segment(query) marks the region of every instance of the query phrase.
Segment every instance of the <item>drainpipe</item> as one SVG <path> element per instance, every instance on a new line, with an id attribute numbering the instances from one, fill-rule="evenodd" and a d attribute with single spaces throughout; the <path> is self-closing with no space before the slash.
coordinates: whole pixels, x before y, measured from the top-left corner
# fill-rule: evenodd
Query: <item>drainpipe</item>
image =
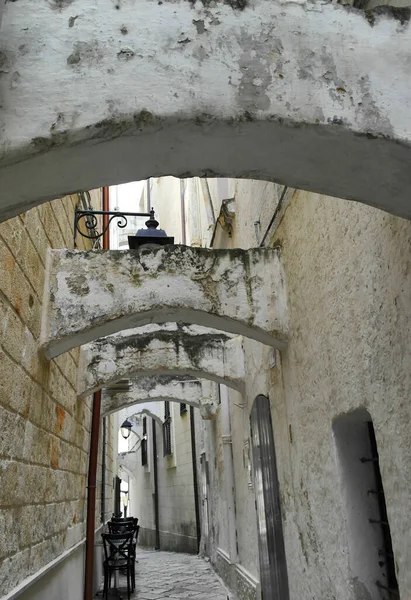
<path id="1" fill-rule="evenodd" d="M 84 600 L 93 600 L 93 582 L 94 560 L 95 521 L 96 487 L 98 448 L 101 402 L 101 389 L 93 394 L 93 405 L 90 446 L 88 478 L 87 517 L 86 547 L 85 568 L 85 577 Z"/>
<path id="2" fill-rule="evenodd" d="M 182 244 L 186 246 L 186 227 L 185 204 L 184 179 L 180 179 L 180 206 L 181 222 L 182 240 Z"/>
<path id="3" fill-rule="evenodd" d="M 233 564 L 237 561 L 237 541 L 236 518 L 235 493 L 235 485 L 231 428 L 230 406 L 227 387 L 221 384 L 220 389 L 221 407 L 222 437 L 224 464 L 224 477 L 227 513 L 228 538 L 230 559 Z"/>
<path id="4" fill-rule="evenodd" d="M 201 530 L 199 509 L 198 500 L 198 488 L 197 469 L 196 448 L 195 429 L 194 408 L 190 405 L 190 422 L 191 442 L 192 460 L 193 478 L 194 498 L 196 522 L 197 549 L 197 553 L 199 552 L 201 537 Z M 182 243 L 186 245 L 186 231 L 185 208 L 184 180 L 180 180 L 180 190 L 181 212 Z"/>
<path id="5" fill-rule="evenodd" d="M 105 520 L 105 504 L 106 498 L 105 494 L 106 480 L 106 424 L 106 418 L 104 417 L 102 421 L 102 425 L 103 429 L 102 434 L 103 434 L 102 443 L 102 472 L 101 495 L 101 523 L 104 524 Z"/>
<path id="6" fill-rule="evenodd" d="M 160 540 L 159 517 L 159 508 L 158 485 L 157 455 L 156 421 L 152 418 L 152 425 L 153 447 L 153 463 L 154 485 L 154 503 L 155 525 L 155 549 L 158 550 L 160 549 Z"/>
<path id="7" fill-rule="evenodd" d="M 103 421 L 102 458 L 102 472 L 101 495 L 101 521 L 104 525 L 105 519 L 106 488 L 106 447 L 107 443 L 106 434 L 106 419 L 104 416 Z M 107 229 L 103 235 L 103 249 L 108 250 L 110 247 L 110 230 L 108 226 L 109 224 L 109 215 L 103 215 L 103 230 L 106 226 Z M 110 211 L 109 190 L 109 186 L 103 187 L 102 206 L 103 211 Z"/>
<path id="8" fill-rule="evenodd" d="M 199 500 L 198 485 L 197 468 L 196 447 L 195 424 L 195 417 L 194 410 L 193 406 L 190 406 L 190 417 L 191 439 L 192 460 L 193 476 L 194 499 L 195 507 L 196 526 L 197 544 L 197 553 L 199 552 L 201 539 L 201 526 L 200 521 Z"/>

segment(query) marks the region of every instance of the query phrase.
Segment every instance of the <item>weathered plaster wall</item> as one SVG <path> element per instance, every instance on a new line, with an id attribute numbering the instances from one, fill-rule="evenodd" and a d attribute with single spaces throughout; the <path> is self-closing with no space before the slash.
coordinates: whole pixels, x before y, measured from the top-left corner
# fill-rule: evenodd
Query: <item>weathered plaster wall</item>
<path id="1" fill-rule="evenodd" d="M 196 379 L 200 377 L 225 382 L 236 389 L 243 390 L 244 373 L 242 337 L 228 335 L 221 332 L 200 327 L 169 323 L 161 326 L 152 325 L 125 331 L 115 335 L 99 339 L 82 347 L 79 366 L 77 391 L 80 396 L 84 396 L 97 389 L 125 378 L 139 376 L 155 376 L 190 375 Z"/>
<path id="2" fill-rule="evenodd" d="M 164 419 L 164 402 L 150 402 L 145 405 L 156 415 L 156 426 L 158 470 L 160 548 L 164 550 L 187 552 L 196 552 L 197 548 L 193 484 L 193 473 L 191 449 L 190 418 L 189 409 L 180 415 L 180 403 L 170 402 L 171 418 L 172 456 L 163 456 L 163 436 L 162 423 Z M 140 532 L 139 540 L 142 545 L 154 547 L 155 542 L 153 448 L 152 418 L 147 417 L 147 465 L 143 466 L 141 459 L 141 446 L 134 436 L 131 445 L 133 450 L 129 469 L 130 479 L 130 514 L 139 518 Z M 120 410 L 120 421 L 141 412 L 142 404 Z M 142 437 L 142 418 L 138 417 L 137 433 Z"/>
<path id="3" fill-rule="evenodd" d="M 1 40 L 1 92 L 3 107 L 1 126 L 2 169 L 1 218 L 7 218 L 35 204 L 76 189 L 89 189 L 99 185 L 171 174 L 185 176 L 207 174 L 273 180 L 302 188 L 365 202 L 410 218 L 411 214 L 408 194 L 411 90 L 408 84 L 410 31 L 408 11 L 368 14 L 333 3 L 250 0 L 242 3 L 220 2 L 213 6 L 181 1 L 158 4 L 140 0 L 135 5 L 122 2 L 107 4 L 102 0 L 81 0 L 41 3 L 33 15 L 30 0 L 8 3 L 4 11 Z"/>
<path id="4" fill-rule="evenodd" d="M 260 393 L 270 396 L 277 457 L 291 600 L 308 600 L 313 597 L 358 600 L 364 592 L 350 567 L 349 536 L 339 463 L 332 431 L 332 421 L 339 415 L 364 406 L 372 416 L 376 432 L 401 597 L 411 595 L 409 543 L 409 498 L 411 493 L 409 424 L 411 416 L 407 400 L 410 381 L 411 350 L 408 333 L 411 319 L 410 252 L 411 229 L 408 222 L 367 207 L 296 190 L 292 196 L 279 226 L 266 240 L 280 247 L 285 270 L 291 322 L 290 344 L 281 354 L 250 340 L 245 340 L 246 390 L 243 409 L 232 408 L 233 441 L 237 496 L 237 515 L 240 562 L 252 575 L 259 575 L 256 549 L 255 511 L 252 491 L 246 487 L 244 465 L 239 457 L 243 440 L 249 436 L 249 413 L 255 396 Z M 253 207 L 243 212 L 244 202 L 239 203 L 232 240 L 220 238 L 221 243 L 244 245 L 255 243 L 255 230 L 249 219 L 252 213 L 259 213 L 266 194 L 260 183 L 256 183 L 249 201 Z M 244 193 L 243 182 L 238 182 L 237 193 Z M 278 195 L 272 186 L 273 208 Z"/>
<path id="5" fill-rule="evenodd" d="M 292 484 L 295 491 L 300 487 L 296 507 L 300 531 L 306 548 L 306 560 L 316 564 L 323 562 L 333 580 L 328 580 L 324 571 L 322 588 L 336 589 L 336 597 L 344 587 L 346 596 L 354 595 L 355 581 L 350 581 L 350 570 L 344 571 L 340 546 L 348 535 L 342 510 L 337 461 L 329 424 L 338 415 L 363 405 L 370 412 L 375 426 L 401 595 L 407 597 L 411 592 L 409 543 L 407 538 L 411 481 L 409 469 L 411 447 L 409 433 L 410 412 L 407 400 L 410 381 L 411 348 L 408 333 L 411 319 L 410 276 L 410 249 L 411 229 L 408 222 L 359 206 L 346 207 L 342 201 L 332 208 L 327 198 L 297 192 L 278 231 L 278 238 L 283 244 L 283 255 L 288 273 L 290 306 L 293 314 L 292 339 L 288 350 L 283 355 L 283 373 L 287 410 L 294 433 L 290 454 L 294 463 Z M 292 244 L 304 231 L 319 243 L 303 250 L 303 244 Z M 305 584 L 310 589 L 319 588 L 312 575 L 305 574 Z M 315 265 L 316 276 L 310 280 L 307 271 L 309 263 Z M 307 319 L 307 301 L 310 297 L 313 309 Z M 310 432 L 317 434 L 317 444 L 310 443 Z M 294 264 L 300 264 L 299 275 L 293 274 Z M 302 209 L 300 223 L 295 217 L 297 209 Z M 293 589 L 297 597 L 302 588 L 301 583 Z M 317 216 L 324 206 L 325 210 L 321 220 Z M 300 519 L 304 519 L 309 525 L 302 528 Z"/>
<path id="6" fill-rule="evenodd" d="M 43 205 L 0 226 L 0 481 L 0 594 L 5 595 L 30 575 L 34 576 L 49 563 L 84 538 L 85 498 L 88 461 L 91 398 L 77 402 L 76 377 L 79 354 L 76 349 L 53 361 L 45 361 L 38 354 L 46 255 L 48 247 L 63 248 L 72 246 L 72 226 L 76 197 L 72 196 Z M 48 584 L 53 588 L 54 575 L 51 571 L 47 576 Z"/>
<path id="7" fill-rule="evenodd" d="M 136 448 L 135 467 L 129 479 L 130 514 L 139 518 L 140 531 L 139 536 L 139 543 L 144 546 L 155 547 L 154 485 L 153 450 L 152 419 L 147 417 L 147 466 L 142 465 L 140 445 Z M 159 403 L 154 409 L 159 412 L 164 403 Z M 127 410 L 121 412 L 122 415 L 130 415 L 134 413 Z M 142 437 L 142 422 L 140 422 L 138 428 L 139 433 Z M 161 429 L 158 427 L 158 436 L 161 436 Z"/>
<path id="8" fill-rule="evenodd" d="M 195 380 L 189 375 L 185 376 L 165 376 L 137 377 L 129 381 L 128 389 L 123 391 L 119 391 L 115 388 L 104 388 L 102 391 L 102 414 L 105 415 L 128 406 L 132 410 L 140 404 L 152 401 L 167 400 L 175 400 L 198 406 L 202 391 L 202 384 L 200 380 Z"/>
<path id="9" fill-rule="evenodd" d="M 172 456 L 164 456 L 162 430 L 157 424 L 158 456 L 159 496 L 160 547 L 165 550 L 188 552 L 196 553 L 197 549 L 195 512 L 194 505 L 193 478 L 191 447 L 190 420 L 189 410 L 180 416 L 180 405 L 171 402 Z"/>
<path id="10" fill-rule="evenodd" d="M 51 358 L 74 347 L 123 330 L 148 324 L 173 322 L 190 323 L 242 335 L 247 335 L 266 344 L 281 346 L 286 342 L 288 321 L 282 268 L 275 249 L 258 248 L 247 250 L 213 250 L 176 245 L 156 246 L 147 245 L 138 250 L 120 251 L 50 251 L 48 255 L 47 274 L 44 291 L 45 304 L 42 320 L 42 347 L 46 357 Z M 268 296 L 272 300 L 267 304 Z"/>
<path id="11" fill-rule="evenodd" d="M 125 391 L 119 391 L 112 388 L 104 388 L 102 392 L 102 415 L 106 415 L 127 407 L 131 410 L 144 410 L 150 408 L 150 403 L 155 403 L 167 401 L 174 401 L 181 402 L 199 409 L 201 416 L 206 419 L 213 418 L 216 408 L 215 398 L 210 393 L 211 380 L 202 380 L 194 379 L 189 375 L 174 375 L 168 376 L 154 375 L 150 377 L 138 377 L 131 380 L 129 389 Z"/>

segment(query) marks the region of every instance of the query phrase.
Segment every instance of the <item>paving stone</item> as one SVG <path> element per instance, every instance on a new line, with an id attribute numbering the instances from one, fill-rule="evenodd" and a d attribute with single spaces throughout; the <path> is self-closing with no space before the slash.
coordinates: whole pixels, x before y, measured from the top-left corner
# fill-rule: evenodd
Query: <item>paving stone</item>
<path id="1" fill-rule="evenodd" d="M 204 561 L 201 557 L 185 554 L 150 550 L 138 548 L 136 570 L 136 588 L 131 598 L 135 600 L 235 600 L 232 594 L 224 586 L 213 570 L 209 562 Z M 127 599 L 126 577 L 120 574 L 120 585 L 119 589 L 121 597 Z M 110 600 L 120 597 L 113 592 L 109 596 Z M 95 599 L 102 597 L 103 585 L 102 586 Z"/>

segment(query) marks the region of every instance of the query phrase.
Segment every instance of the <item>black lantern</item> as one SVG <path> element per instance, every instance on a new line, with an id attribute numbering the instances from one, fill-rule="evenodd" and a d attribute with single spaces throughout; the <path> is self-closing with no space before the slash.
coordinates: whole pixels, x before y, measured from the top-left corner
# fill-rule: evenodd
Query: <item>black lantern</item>
<path id="1" fill-rule="evenodd" d="M 128 439 L 130 435 L 132 428 L 132 423 L 126 419 L 122 424 L 120 430 L 121 434 L 124 439 Z"/>
<path id="2" fill-rule="evenodd" d="M 135 236 L 128 236 L 129 249 L 137 249 L 141 246 L 147 244 L 161 245 L 174 244 L 174 237 L 169 237 L 164 230 L 158 228 L 159 223 L 155 218 L 155 213 L 153 208 L 150 212 L 150 217 L 145 224 L 147 228 L 138 230 Z"/>

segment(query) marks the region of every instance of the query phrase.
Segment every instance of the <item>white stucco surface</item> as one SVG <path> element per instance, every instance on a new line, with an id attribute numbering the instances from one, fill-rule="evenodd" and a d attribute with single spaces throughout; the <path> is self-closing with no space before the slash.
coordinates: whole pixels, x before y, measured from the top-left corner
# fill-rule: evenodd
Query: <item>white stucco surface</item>
<path id="1" fill-rule="evenodd" d="M 207 329 L 190 326 L 179 326 L 170 324 L 165 326 L 149 326 L 100 339 L 81 348 L 78 376 L 78 395 L 83 398 L 96 390 L 118 380 L 135 376 L 174 375 L 191 375 L 196 378 L 209 379 L 223 383 L 240 391 L 243 389 L 244 371 L 242 338 L 229 336 L 218 332 L 209 333 Z"/>
<path id="2" fill-rule="evenodd" d="M 250 572 L 258 578 L 258 557 L 254 499 L 255 491 L 247 489 L 247 475 L 242 454 L 245 439 L 249 437 L 249 413 L 256 394 L 267 394 L 271 402 L 291 600 L 333 597 L 337 600 L 355 600 L 377 596 L 378 590 L 367 585 L 370 573 L 360 566 L 380 548 L 369 548 L 373 541 L 367 531 L 367 518 L 376 517 L 372 510 L 359 527 L 360 514 L 351 512 L 355 498 L 349 491 L 359 477 L 357 469 L 346 469 L 332 425 L 335 420 L 358 409 L 368 410 L 374 424 L 393 546 L 400 597 L 411 597 L 409 526 L 410 470 L 410 405 L 407 398 L 410 385 L 410 256 L 410 223 L 370 208 L 295 190 L 278 228 L 271 230 L 266 243 L 281 243 L 291 316 L 290 340 L 286 350 L 277 353 L 273 361 L 272 350 L 251 340 L 244 339 L 246 387 L 241 408 L 235 406 L 229 389 L 236 491 L 239 561 Z M 249 208 L 240 198 L 231 244 L 255 244 L 255 232 L 250 216 L 260 212 L 265 203 L 263 183 L 256 183 L 254 188 L 240 182 L 236 191 L 249 199 Z M 344 459 L 346 464 L 353 450 L 351 444 Z M 361 550 L 368 545 L 368 558 Z M 212 507 L 215 515 L 218 505 L 217 500 Z"/>
<path id="3" fill-rule="evenodd" d="M 263 343 L 283 347 L 286 341 L 288 322 L 284 281 L 277 251 L 273 249 L 229 250 L 218 251 L 182 246 L 144 246 L 138 251 L 92 251 L 88 252 L 57 250 L 49 252 L 45 285 L 42 324 L 42 348 L 47 358 L 52 358 L 74 347 L 121 330 L 151 323 L 180 322 L 200 325 L 252 337 Z"/>
<path id="4" fill-rule="evenodd" d="M 202 393 L 202 385 L 200 380 L 195 380 L 191 377 L 163 376 L 155 377 L 136 377 L 131 380 L 129 384 L 129 390 L 125 391 L 116 391 L 115 389 L 105 388 L 102 391 L 102 402 L 101 411 L 102 417 L 106 415 L 129 406 L 132 408 L 136 405 L 150 401 L 156 402 L 161 400 L 180 401 L 190 405 L 197 406 Z"/>
<path id="5" fill-rule="evenodd" d="M 208 381 L 202 380 L 195 380 L 189 376 L 163 376 L 153 377 L 138 377 L 131 379 L 129 391 L 118 391 L 107 388 L 102 389 L 102 403 L 101 412 L 103 416 L 128 407 L 131 415 L 135 411 L 139 412 L 144 411 L 148 406 L 150 410 L 152 405 L 160 402 L 169 401 L 186 404 L 198 408 L 203 418 L 212 418 L 216 409 L 216 404 L 208 389 Z"/>
<path id="6" fill-rule="evenodd" d="M 408 83 L 410 38 L 409 11 L 366 13 L 334 3 L 296 1 L 236 0 L 226 3 L 173 2 L 81 0 L 52 0 L 38 4 L 34 13 L 31 0 L 21 0 L 5 5 L 0 40 L 2 113 L 0 121 L 0 219 L 5 219 L 36 204 L 69 191 L 168 174 L 187 176 L 205 174 L 270 180 L 339 197 L 358 200 L 409 218 L 411 213 L 408 191 L 410 183 L 411 88 Z"/>

